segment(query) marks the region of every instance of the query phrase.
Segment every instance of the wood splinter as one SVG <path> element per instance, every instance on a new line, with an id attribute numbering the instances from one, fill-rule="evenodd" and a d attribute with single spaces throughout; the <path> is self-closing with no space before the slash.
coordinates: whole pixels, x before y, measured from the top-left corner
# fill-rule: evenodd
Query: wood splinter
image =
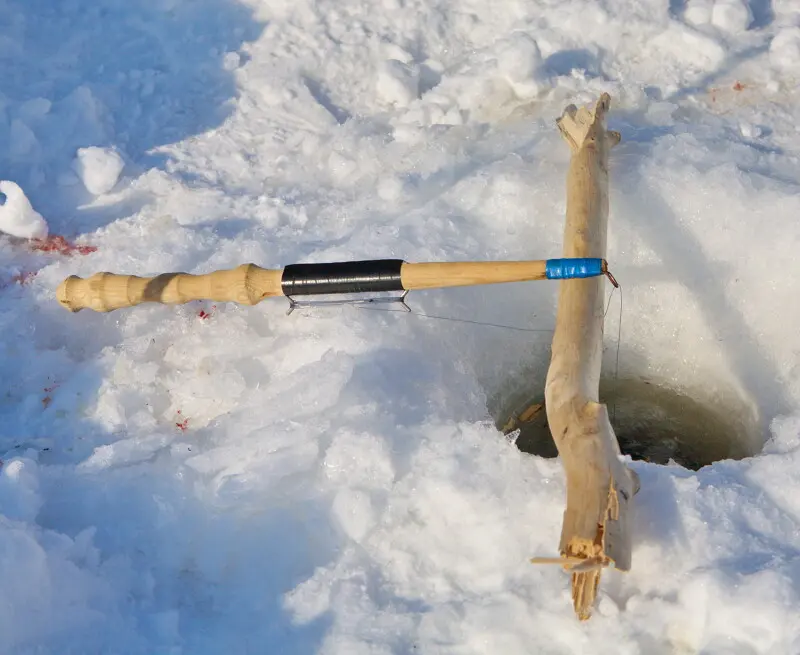
<path id="1" fill-rule="evenodd" d="M 603 333 L 603 279 L 596 278 L 560 281 L 556 326 L 552 343 L 552 355 L 545 386 L 545 405 L 549 425 L 566 472 L 567 501 L 560 542 L 560 561 L 571 574 L 572 595 L 575 613 L 582 621 L 590 618 L 603 568 L 613 565 L 617 570 L 628 571 L 631 565 L 630 517 L 632 500 L 638 486 L 636 476 L 620 459 L 620 450 L 605 405 L 599 403 L 599 384 L 601 368 Z M 610 105 L 610 95 L 603 94 L 592 111 L 570 105 L 556 123 L 572 150 L 567 179 L 567 205 L 563 252 L 565 257 L 606 257 L 608 208 L 608 157 L 610 149 L 620 141 L 620 135 L 605 128 L 605 117 Z M 553 558 L 536 558 L 535 562 L 543 563 Z"/>

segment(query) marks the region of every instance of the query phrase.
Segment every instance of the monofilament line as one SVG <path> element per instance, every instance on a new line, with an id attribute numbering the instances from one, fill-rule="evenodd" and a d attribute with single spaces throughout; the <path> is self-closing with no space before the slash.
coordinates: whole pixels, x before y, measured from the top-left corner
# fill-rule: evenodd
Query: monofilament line
<path id="1" fill-rule="evenodd" d="M 379 311 L 391 313 L 399 313 L 429 319 L 456 322 L 474 325 L 484 326 L 523 332 L 553 332 L 553 328 L 530 328 L 479 321 L 456 317 L 449 317 L 426 314 L 412 309 L 410 312 L 373 307 L 368 307 L 356 305 L 357 308 L 368 311 Z"/>
<path id="2" fill-rule="evenodd" d="M 619 368 L 621 344 L 622 314 L 623 316 L 623 298 L 622 287 L 617 283 L 612 289 L 608 299 L 604 313 L 604 319 L 606 318 L 609 310 L 612 299 L 616 290 L 619 289 L 619 304 L 618 327 L 615 362 L 614 381 L 617 382 L 619 378 Z M 616 401 L 612 406 L 612 420 L 615 420 L 616 406 Z"/>

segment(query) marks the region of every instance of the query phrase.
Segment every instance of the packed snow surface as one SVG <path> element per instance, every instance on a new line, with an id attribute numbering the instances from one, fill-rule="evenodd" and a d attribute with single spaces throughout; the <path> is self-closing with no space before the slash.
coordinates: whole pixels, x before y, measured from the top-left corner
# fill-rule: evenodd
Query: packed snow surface
<path id="1" fill-rule="evenodd" d="M 164 0 L 0 1 L 0 181 L 0 229 L 23 239 L 50 234 L 52 249 L 4 235 L 0 240 L 0 360 L 4 372 L 0 411 L 0 652 L 16 654 L 121 654 L 318 653 L 333 655 L 526 653 L 796 655 L 800 649 L 800 316 L 797 252 L 800 247 L 800 0 L 399 1 Z M 560 256 L 569 152 L 553 123 L 567 104 L 590 104 L 605 90 L 613 97 L 609 123 L 623 138 L 612 154 L 608 259 L 623 288 L 622 325 L 615 295 L 606 321 L 605 372 L 615 372 L 617 333 L 621 334 L 618 374 L 681 390 L 751 426 L 753 458 L 715 463 L 696 471 L 632 461 L 643 485 L 635 503 L 633 569 L 604 572 L 594 618 L 580 624 L 571 608 L 568 577 L 557 567 L 531 566 L 529 557 L 556 555 L 565 499 L 561 462 L 522 453 L 495 428 L 486 406 L 503 388 L 542 388 L 558 287 L 544 282 L 412 293 L 408 301 L 418 313 L 534 330 L 525 331 L 349 307 L 302 309 L 287 316 L 285 300 L 269 299 L 255 307 L 206 302 L 70 314 L 56 303 L 55 288 L 68 275 L 202 273 L 252 262 L 271 269 L 298 262 L 388 258 L 422 261 L 547 258 Z"/>

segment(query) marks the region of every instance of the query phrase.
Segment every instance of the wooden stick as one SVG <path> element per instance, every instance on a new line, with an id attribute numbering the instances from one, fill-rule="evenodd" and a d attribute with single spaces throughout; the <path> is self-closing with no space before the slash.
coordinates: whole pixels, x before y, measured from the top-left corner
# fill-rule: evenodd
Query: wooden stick
<path id="1" fill-rule="evenodd" d="M 403 263 L 401 274 L 403 289 L 414 290 L 513 282 L 546 280 L 546 260 L 533 261 L 487 262 Z"/>
<path id="2" fill-rule="evenodd" d="M 180 304 L 196 300 L 205 300 L 253 305 L 269 297 L 310 293 L 372 292 L 378 290 L 412 290 L 539 280 L 566 275 L 558 265 L 561 260 L 418 263 L 408 263 L 397 260 L 376 260 L 367 262 L 297 265 L 283 269 L 264 269 L 252 264 L 202 275 L 167 273 L 152 277 L 98 273 L 86 279 L 70 275 L 57 289 L 57 299 L 62 306 L 74 312 L 87 308 L 100 312 L 107 312 L 148 302 Z M 607 270 L 604 260 L 601 266 L 591 266 L 581 274 L 598 275 Z"/>
<path id="3" fill-rule="evenodd" d="M 603 334 L 603 282 L 601 278 L 560 281 L 556 326 L 552 344 L 552 357 L 546 380 L 545 397 L 548 422 L 566 472 L 567 502 L 560 543 L 560 554 L 570 564 L 576 558 L 591 560 L 590 566 L 572 573 L 572 594 L 575 611 L 582 621 L 590 617 L 603 566 L 612 564 L 619 570 L 629 570 L 631 563 L 631 539 L 629 519 L 636 481 L 633 473 L 619 459 L 620 451 L 605 405 L 598 403 Z M 608 94 L 602 94 L 593 111 L 569 105 L 557 123 L 572 152 L 567 179 L 567 206 L 564 242 L 564 257 L 604 257 L 606 252 L 608 205 L 608 152 L 620 139 L 619 134 L 605 130 L 604 118 L 611 102 Z"/>

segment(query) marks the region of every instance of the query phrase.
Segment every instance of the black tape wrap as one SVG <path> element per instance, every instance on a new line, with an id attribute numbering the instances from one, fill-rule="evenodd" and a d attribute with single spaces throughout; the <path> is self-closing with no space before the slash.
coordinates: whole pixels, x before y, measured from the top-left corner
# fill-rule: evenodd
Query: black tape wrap
<path id="1" fill-rule="evenodd" d="M 322 294 L 371 293 L 403 290 L 401 279 L 401 268 L 404 260 L 384 259 L 347 262 L 342 262 L 311 264 L 295 264 L 286 266 L 283 271 L 281 283 L 283 294 L 287 296 Z"/>

